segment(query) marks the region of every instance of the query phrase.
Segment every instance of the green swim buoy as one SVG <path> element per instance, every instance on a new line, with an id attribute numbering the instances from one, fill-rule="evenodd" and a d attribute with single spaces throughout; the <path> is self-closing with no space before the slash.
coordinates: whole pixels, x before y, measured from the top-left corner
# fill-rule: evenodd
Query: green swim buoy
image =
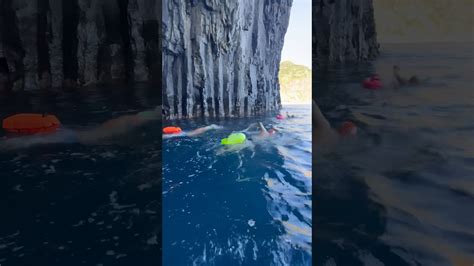
<path id="1" fill-rule="evenodd" d="M 241 144 L 245 142 L 246 140 L 246 135 L 243 133 L 232 133 L 234 134 L 230 134 L 227 138 L 222 139 L 221 142 L 222 145 L 230 145 Z"/>

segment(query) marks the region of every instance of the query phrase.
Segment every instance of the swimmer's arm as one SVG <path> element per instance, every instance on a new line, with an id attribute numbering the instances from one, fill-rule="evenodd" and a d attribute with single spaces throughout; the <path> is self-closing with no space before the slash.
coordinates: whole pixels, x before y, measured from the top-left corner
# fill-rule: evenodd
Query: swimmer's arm
<path id="1" fill-rule="evenodd" d="M 260 121 L 258 124 L 258 125 L 262 133 L 268 133 L 266 129 Z"/>
<path id="2" fill-rule="evenodd" d="M 316 128 L 320 128 L 326 130 L 331 128 L 330 124 L 329 123 L 322 113 L 315 101 L 313 100 L 312 104 L 313 122 L 313 123 Z"/>
<path id="3" fill-rule="evenodd" d="M 213 129 L 218 129 L 222 127 L 213 124 L 208 126 L 196 129 L 186 134 L 186 135 L 191 137 L 199 135 Z"/>
<path id="4" fill-rule="evenodd" d="M 397 81 L 400 85 L 404 85 L 408 82 L 403 78 L 398 74 L 398 73 L 394 73 L 394 76 Z"/>
<path id="5" fill-rule="evenodd" d="M 339 137 L 337 133 L 331 126 L 327 120 L 323 115 L 321 111 L 315 101 L 313 99 L 312 105 L 314 130 L 313 131 L 313 142 L 318 149 L 331 147 L 336 144 Z"/>
<path id="6" fill-rule="evenodd" d="M 251 124 L 245 129 L 240 132 L 245 132 L 250 130 L 255 127 L 258 127 L 258 123 L 253 123 Z"/>
<path id="7" fill-rule="evenodd" d="M 134 115 L 127 115 L 112 119 L 107 121 L 95 128 L 90 130 L 79 132 L 77 133 L 80 142 L 87 143 L 99 141 L 106 138 L 114 136 L 121 135 L 130 131 L 149 122 L 161 119 L 161 112 L 157 109 L 161 109 L 159 105 L 156 109 L 142 112 Z"/>
<path id="8" fill-rule="evenodd" d="M 199 135 L 207 131 L 208 130 L 207 127 L 201 127 L 203 128 L 199 128 L 187 133 L 186 135 L 191 137 Z"/>

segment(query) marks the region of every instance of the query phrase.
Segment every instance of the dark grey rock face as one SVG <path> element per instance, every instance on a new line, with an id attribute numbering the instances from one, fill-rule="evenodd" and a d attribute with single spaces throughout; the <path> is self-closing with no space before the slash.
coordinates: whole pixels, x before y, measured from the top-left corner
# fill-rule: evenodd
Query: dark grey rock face
<path id="1" fill-rule="evenodd" d="M 330 64 L 352 61 L 361 61 L 373 59 L 379 54 L 379 46 L 377 41 L 373 5 L 372 0 L 313 0 L 313 64 L 319 65 Z"/>
<path id="2" fill-rule="evenodd" d="M 71 86 L 85 86 L 94 84 L 130 81 L 149 82 L 159 81 L 164 72 L 163 88 L 164 104 L 169 108 L 170 118 L 209 116 L 231 117 L 256 114 L 280 108 L 278 75 L 281 49 L 288 24 L 292 0 L 262 0 L 242 1 L 192 0 L 186 1 L 164 0 L 0 0 L 0 89 L 29 90 L 52 87 Z"/>
<path id="3" fill-rule="evenodd" d="M 161 76 L 159 65 L 161 54 L 159 38 L 160 33 L 161 1 L 156 0 L 24 0 L 0 0 L 0 89 L 33 90 L 41 88 L 65 86 L 82 86 L 99 83 L 110 83 L 118 81 L 155 81 Z"/>
<path id="4" fill-rule="evenodd" d="M 247 1 L 235 0 L 229 1 L 207 0 L 179 1 L 173 0 L 163 0 L 163 13 L 162 17 L 163 29 L 163 105 L 169 109 L 169 118 L 198 117 L 231 117 L 253 115 L 280 108 L 280 97 L 278 75 L 281 52 L 288 24 L 292 0 L 255 0 Z"/>

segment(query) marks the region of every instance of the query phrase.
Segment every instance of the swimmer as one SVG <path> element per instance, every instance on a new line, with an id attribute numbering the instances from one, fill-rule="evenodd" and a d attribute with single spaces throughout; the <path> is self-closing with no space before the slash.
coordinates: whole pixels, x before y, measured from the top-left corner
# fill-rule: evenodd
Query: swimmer
<path id="1" fill-rule="evenodd" d="M 344 122 L 341 126 L 337 131 L 333 129 L 328 121 L 324 116 L 314 100 L 312 102 L 313 142 L 317 150 L 318 149 L 328 149 L 332 147 L 343 137 L 349 136 L 353 136 L 357 134 L 357 127 L 353 123 L 348 121 Z"/>
<path id="2" fill-rule="evenodd" d="M 402 77 L 400 74 L 400 67 L 396 65 L 394 65 L 393 68 L 393 75 L 396 82 L 396 87 L 404 86 L 409 85 L 417 85 L 420 83 L 418 77 L 414 75 L 407 80 L 407 79 Z"/>
<path id="3" fill-rule="evenodd" d="M 99 126 L 90 130 L 82 131 L 77 131 L 77 136 L 80 143 L 87 144 L 94 143 L 113 136 L 122 135 L 134 129 L 144 125 L 150 122 L 156 121 L 161 119 L 161 106 L 154 108 L 156 109 L 141 112 L 134 115 L 127 115 L 112 119 L 105 122 Z"/>
<path id="4" fill-rule="evenodd" d="M 271 125 L 268 130 L 263 126 L 262 122 L 257 122 L 259 123 L 254 123 L 250 125 L 245 129 L 240 132 L 245 132 L 250 130 L 255 127 L 257 127 L 259 130 L 259 137 L 264 137 L 262 138 L 268 137 L 280 132 L 281 131 Z"/>
<path id="5" fill-rule="evenodd" d="M 262 122 L 259 122 L 258 125 L 260 132 L 259 136 L 262 137 L 268 137 L 273 135 L 281 131 L 272 126 L 267 130 L 263 125 Z"/>
<path id="6" fill-rule="evenodd" d="M 290 115 L 287 111 L 286 113 L 286 117 L 289 118 L 295 118 L 295 115 Z"/>
<path id="7" fill-rule="evenodd" d="M 184 137 L 193 137 L 204 133 L 210 130 L 217 129 L 221 129 L 224 127 L 213 124 L 211 124 L 211 125 L 199 128 L 196 129 L 189 132 L 185 132 L 183 131 L 179 133 L 175 134 L 165 134 L 164 133 L 163 138 Z"/>
<path id="8" fill-rule="evenodd" d="M 161 119 L 161 106 L 159 106 L 154 109 L 142 112 L 132 115 L 127 115 L 112 119 L 105 122 L 97 127 L 87 130 L 73 130 L 64 128 L 60 128 L 57 132 L 46 134 L 37 134 L 29 136 L 25 136 L 5 139 L 0 144 L 0 150 L 5 149 L 10 149 L 25 148 L 37 145 L 48 144 L 68 143 L 93 144 L 98 143 L 108 138 L 124 134 L 136 128 L 151 122 Z"/>

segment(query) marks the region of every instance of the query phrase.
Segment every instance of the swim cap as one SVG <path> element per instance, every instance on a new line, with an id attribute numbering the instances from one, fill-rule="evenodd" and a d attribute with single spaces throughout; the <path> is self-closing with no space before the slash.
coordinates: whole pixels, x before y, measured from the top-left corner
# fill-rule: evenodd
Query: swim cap
<path id="1" fill-rule="evenodd" d="M 354 123 L 349 121 L 344 121 L 346 122 L 343 122 L 338 131 L 341 136 L 353 136 L 357 134 L 357 127 Z"/>

